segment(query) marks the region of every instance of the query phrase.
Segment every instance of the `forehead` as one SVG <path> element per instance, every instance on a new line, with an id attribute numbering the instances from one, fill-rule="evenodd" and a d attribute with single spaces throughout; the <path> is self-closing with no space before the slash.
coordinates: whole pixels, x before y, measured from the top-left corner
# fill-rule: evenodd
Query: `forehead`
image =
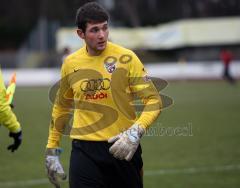
<path id="1" fill-rule="evenodd" d="M 108 22 L 106 21 L 98 23 L 91 22 L 87 22 L 86 27 L 86 29 L 90 29 L 95 27 L 100 28 L 106 25 L 108 25 Z"/>

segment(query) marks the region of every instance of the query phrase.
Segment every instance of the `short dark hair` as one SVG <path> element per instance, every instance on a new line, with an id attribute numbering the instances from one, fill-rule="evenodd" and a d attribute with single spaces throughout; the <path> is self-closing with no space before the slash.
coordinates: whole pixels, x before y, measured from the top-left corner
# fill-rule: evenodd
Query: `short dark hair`
<path id="1" fill-rule="evenodd" d="M 94 2 L 89 2 L 80 7 L 77 11 L 76 18 L 76 24 L 78 28 L 83 30 L 84 33 L 86 30 L 86 26 L 88 22 L 97 23 L 104 22 L 109 20 L 109 16 L 107 11 L 101 6 L 98 3 Z"/>

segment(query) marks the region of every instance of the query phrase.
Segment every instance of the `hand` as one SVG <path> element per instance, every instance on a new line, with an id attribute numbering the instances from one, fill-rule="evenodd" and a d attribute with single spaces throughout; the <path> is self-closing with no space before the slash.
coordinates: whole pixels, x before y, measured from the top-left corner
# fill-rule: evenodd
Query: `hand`
<path id="1" fill-rule="evenodd" d="M 122 133 L 118 134 L 118 135 L 113 137 L 108 140 L 109 143 L 115 143 L 110 147 L 109 151 L 114 157 L 119 159 L 121 160 L 126 159 L 124 160 L 130 161 L 131 160 L 139 145 L 140 141 L 141 138 L 145 131 L 145 129 L 136 124 L 135 124 L 127 130 Z"/>
<path id="2" fill-rule="evenodd" d="M 67 177 L 59 160 L 59 156 L 61 152 L 61 150 L 59 149 L 49 149 L 49 147 L 46 151 L 45 164 L 47 170 L 47 174 L 50 181 L 56 188 L 60 188 L 60 180 L 65 180 Z"/>
<path id="3" fill-rule="evenodd" d="M 14 139 L 14 143 L 10 145 L 9 145 L 7 149 L 10 150 L 12 151 L 10 152 L 13 152 L 18 149 L 18 148 L 21 144 L 22 140 L 22 131 L 21 131 L 17 133 L 10 132 L 9 135 L 9 137 L 12 137 Z"/>

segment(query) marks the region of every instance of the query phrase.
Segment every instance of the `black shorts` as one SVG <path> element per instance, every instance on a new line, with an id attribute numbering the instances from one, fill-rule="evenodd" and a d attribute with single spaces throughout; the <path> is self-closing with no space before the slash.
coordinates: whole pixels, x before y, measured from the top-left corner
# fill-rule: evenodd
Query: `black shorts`
<path id="1" fill-rule="evenodd" d="M 69 179 L 70 188 L 142 188 L 143 186 L 141 172 L 143 164 L 141 154 L 141 146 L 139 146 L 130 163 L 125 160 L 119 160 L 113 157 L 109 152 L 109 148 L 112 144 L 106 142 L 84 141 L 77 140 L 73 140 L 72 145 L 72 149 L 70 162 Z"/>

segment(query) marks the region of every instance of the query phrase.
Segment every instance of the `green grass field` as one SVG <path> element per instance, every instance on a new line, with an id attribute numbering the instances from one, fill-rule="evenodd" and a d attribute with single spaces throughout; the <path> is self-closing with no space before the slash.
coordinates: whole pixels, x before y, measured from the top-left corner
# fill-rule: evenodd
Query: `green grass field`
<path id="1" fill-rule="evenodd" d="M 240 84 L 233 86 L 221 81 L 211 81 L 207 82 L 199 81 L 197 82 L 172 82 L 161 92 L 174 98 L 174 105 L 164 110 L 154 126 L 156 130 L 161 128 L 171 129 L 180 129 L 186 127 L 191 128 L 191 135 L 179 136 L 170 134 L 166 135 L 149 135 L 144 137 L 142 141 L 143 151 L 144 167 L 145 171 L 144 182 L 146 188 L 173 188 L 186 187 L 205 188 L 240 187 L 240 151 L 239 147 L 240 141 Z M 7 151 L 5 147 L 13 141 L 8 136 L 8 131 L 4 127 L 0 127 L 0 188 L 16 187 L 37 188 L 51 188 L 52 186 L 47 182 L 45 173 L 44 162 L 44 153 L 48 132 L 48 125 L 50 118 L 51 105 L 48 99 L 48 88 L 17 88 L 17 92 L 15 98 L 15 111 L 19 120 L 22 124 L 24 134 L 24 138 L 22 146 L 17 152 L 13 154 Z M 68 170 L 68 166 L 70 151 L 70 141 L 68 137 L 64 137 L 62 141 L 62 146 L 64 150 L 61 160 L 66 170 Z M 64 188 L 68 187 L 68 183 L 63 183 Z"/>

